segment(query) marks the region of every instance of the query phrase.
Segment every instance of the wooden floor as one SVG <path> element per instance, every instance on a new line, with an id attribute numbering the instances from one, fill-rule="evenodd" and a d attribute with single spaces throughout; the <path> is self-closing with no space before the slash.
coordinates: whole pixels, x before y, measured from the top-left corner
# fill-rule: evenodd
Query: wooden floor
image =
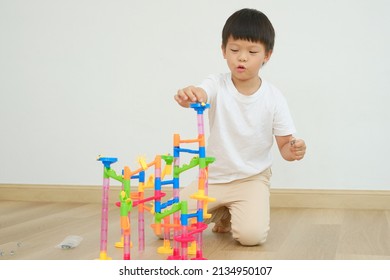
<path id="1" fill-rule="evenodd" d="M 204 235 L 204 257 L 208 259 L 222 260 L 229 259 L 237 260 L 241 259 L 254 260 L 258 259 L 281 260 L 324 260 L 343 259 L 358 260 L 382 259 L 390 260 L 390 211 L 374 210 L 312 209 L 290 208 L 272 208 L 271 213 L 271 228 L 267 242 L 264 246 L 247 247 L 239 246 L 232 238 L 230 233 L 224 234 L 216 234 L 211 232 L 211 224 Z M 91 260 L 99 257 L 101 204 L 75 203 L 60 203 L 0 201 L 0 260 Z M 134 248 L 131 253 L 131 259 L 166 259 L 167 255 L 160 255 L 156 253 L 156 248 L 162 245 L 162 240 L 156 239 L 149 226 L 146 226 L 146 249 L 142 254 L 137 251 L 136 225 L 134 221 L 132 227 Z M 119 209 L 112 205 L 109 212 L 109 242 L 108 255 L 114 259 L 122 260 L 122 250 L 116 248 L 112 245 L 120 239 L 119 216 Z M 70 235 L 82 236 L 83 240 L 78 247 L 68 250 L 63 250 L 55 247 Z"/>

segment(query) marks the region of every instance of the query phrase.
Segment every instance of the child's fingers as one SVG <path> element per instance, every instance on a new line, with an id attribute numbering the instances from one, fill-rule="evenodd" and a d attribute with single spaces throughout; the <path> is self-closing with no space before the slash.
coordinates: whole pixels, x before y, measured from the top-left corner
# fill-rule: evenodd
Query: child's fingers
<path id="1" fill-rule="evenodd" d="M 290 139 L 290 143 L 291 147 L 295 148 L 296 149 L 304 149 L 305 147 L 305 143 L 304 141 L 300 139 L 296 139 L 295 137 L 291 137 Z"/>
<path id="2" fill-rule="evenodd" d="M 302 160 L 306 153 L 306 145 L 304 141 L 300 139 L 296 139 L 293 148 L 293 152 L 296 158 L 294 159 L 298 160 Z"/>
<path id="3" fill-rule="evenodd" d="M 203 97 L 203 91 L 200 89 L 193 86 L 191 86 L 181 89 L 179 89 L 175 97 L 175 100 L 179 102 L 181 101 L 198 102 L 204 102 Z"/>
<path id="4" fill-rule="evenodd" d="M 306 150 L 306 146 L 304 141 L 300 139 L 296 139 L 295 137 L 291 137 L 289 141 L 290 143 L 290 149 L 296 160 L 300 160 L 304 157 Z"/>
<path id="5" fill-rule="evenodd" d="M 186 92 L 185 93 L 184 89 L 179 89 L 176 95 L 175 94 L 175 99 L 180 100 L 188 100 L 188 96 Z"/>
<path id="6" fill-rule="evenodd" d="M 295 139 L 294 147 L 301 150 L 305 150 L 306 148 L 305 142 L 303 140 L 299 139 L 297 139 L 296 141 Z"/>
<path id="7" fill-rule="evenodd" d="M 183 88 L 184 95 L 189 100 L 193 102 L 196 102 L 197 98 L 194 94 L 192 87 L 188 87 L 184 89 Z"/>
<path id="8" fill-rule="evenodd" d="M 174 97 L 175 101 L 183 107 L 189 107 L 190 101 L 189 102 L 188 98 L 182 90 L 179 90 L 175 96 L 174 94 Z"/>
<path id="9" fill-rule="evenodd" d="M 296 138 L 295 137 L 291 137 L 289 141 L 290 142 L 290 146 L 293 146 L 291 147 L 295 146 L 296 142 Z"/>
<path id="10" fill-rule="evenodd" d="M 193 98 L 194 103 L 195 101 L 200 102 L 204 102 L 203 98 L 201 97 L 203 97 L 203 93 L 201 89 L 197 88 L 192 88 L 192 92 L 195 98 L 194 100 Z"/>

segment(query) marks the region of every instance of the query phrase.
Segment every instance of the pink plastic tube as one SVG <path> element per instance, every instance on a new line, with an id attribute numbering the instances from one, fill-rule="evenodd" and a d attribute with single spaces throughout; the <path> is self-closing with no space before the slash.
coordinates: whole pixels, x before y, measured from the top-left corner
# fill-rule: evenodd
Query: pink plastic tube
<path id="1" fill-rule="evenodd" d="M 139 204 L 138 215 L 138 232 L 139 244 L 139 248 L 138 246 L 139 251 L 144 251 L 145 245 L 145 235 L 144 222 L 145 224 L 144 217 L 144 213 L 143 204 L 141 204 L 140 206 Z"/>
<path id="2" fill-rule="evenodd" d="M 126 260 L 130 260 L 130 234 L 129 232 L 125 232 L 124 235 L 124 252 L 123 259 Z"/>
<path id="3" fill-rule="evenodd" d="M 199 135 L 203 135 L 204 133 L 204 127 L 203 114 L 197 114 L 198 129 L 198 133 Z"/>
<path id="4" fill-rule="evenodd" d="M 101 224 L 101 230 L 100 251 L 102 252 L 107 252 L 107 248 L 108 230 L 108 215 L 109 187 L 109 178 L 104 178 L 103 181 L 103 192 L 102 203 Z"/>

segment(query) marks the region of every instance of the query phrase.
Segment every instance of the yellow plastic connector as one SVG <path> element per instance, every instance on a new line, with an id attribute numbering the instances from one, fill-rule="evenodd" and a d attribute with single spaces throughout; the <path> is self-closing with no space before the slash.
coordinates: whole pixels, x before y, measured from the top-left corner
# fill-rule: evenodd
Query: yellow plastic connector
<path id="1" fill-rule="evenodd" d="M 122 234 L 121 241 L 115 242 L 114 246 L 117 248 L 124 248 L 124 239 Z M 132 241 L 130 241 L 130 247 L 132 248 L 133 246 Z"/>
<path id="2" fill-rule="evenodd" d="M 148 168 L 147 164 L 144 157 L 138 157 L 138 161 L 140 164 L 143 170 L 147 170 Z"/>
<path id="3" fill-rule="evenodd" d="M 212 214 L 208 213 L 208 207 L 207 203 L 204 203 L 203 208 L 203 219 L 210 219 L 212 216 Z"/>
<path id="4" fill-rule="evenodd" d="M 145 188 L 153 188 L 154 186 L 154 175 L 150 175 L 146 184 Z"/>
<path id="5" fill-rule="evenodd" d="M 155 214 L 155 207 L 154 203 L 150 203 L 150 205 L 149 210 L 150 208 L 149 212 L 153 215 Z"/>
<path id="6" fill-rule="evenodd" d="M 163 170 L 162 176 L 162 180 L 166 175 L 168 175 L 172 173 L 172 165 L 166 165 Z"/>
<path id="7" fill-rule="evenodd" d="M 99 259 L 100 260 L 112 260 L 112 258 L 107 256 L 107 253 L 105 252 L 100 252 Z"/>
<path id="8" fill-rule="evenodd" d="M 117 248 L 123 248 L 124 246 L 124 239 L 122 234 L 121 240 L 117 242 L 115 242 L 114 246 Z"/>
<path id="9" fill-rule="evenodd" d="M 204 190 L 200 190 L 196 193 L 191 195 L 190 197 L 194 199 L 208 202 L 212 202 L 216 201 L 216 199 L 205 195 L 204 192 Z"/>
<path id="10" fill-rule="evenodd" d="M 123 248 L 125 245 L 125 243 L 123 239 L 123 235 L 121 238 L 121 241 L 115 242 L 114 246 L 116 247 L 114 248 Z M 133 248 L 133 243 L 134 242 L 130 241 L 130 248 Z"/>
<path id="11" fill-rule="evenodd" d="M 159 247 L 158 246 L 157 252 L 160 254 L 172 254 L 173 250 L 170 245 L 170 241 L 168 240 L 164 240 L 163 246 Z"/>
<path id="12" fill-rule="evenodd" d="M 191 242 L 191 244 L 188 248 L 188 254 L 195 255 L 196 253 L 196 246 L 197 248 L 196 243 L 195 241 L 193 242 Z"/>

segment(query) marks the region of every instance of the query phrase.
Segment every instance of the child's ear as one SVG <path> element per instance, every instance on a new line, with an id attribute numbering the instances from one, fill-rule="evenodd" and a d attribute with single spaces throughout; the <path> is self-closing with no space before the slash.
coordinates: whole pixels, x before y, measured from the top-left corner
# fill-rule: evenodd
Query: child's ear
<path id="1" fill-rule="evenodd" d="M 271 57 L 272 53 L 272 50 L 269 50 L 266 54 L 265 58 L 264 63 L 267 63 Z"/>

